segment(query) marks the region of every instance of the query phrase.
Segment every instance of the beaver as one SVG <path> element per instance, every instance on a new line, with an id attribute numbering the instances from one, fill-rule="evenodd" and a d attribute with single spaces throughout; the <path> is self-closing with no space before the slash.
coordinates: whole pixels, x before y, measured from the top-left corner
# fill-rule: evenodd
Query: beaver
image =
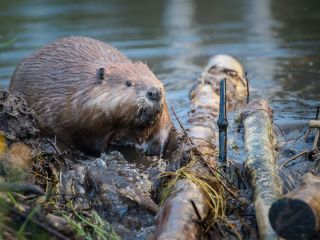
<path id="1" fill-rule="evenodd" d="M 163 84 L 159 81 L 146 64 L 139 61 L 134 62 L 111 46 L 100 41 L 87 37 L 73 36 L 63 38 L 45 46 L 37 52 L 26 58 L 17 66 L 10 83 L 9 91 L 24 98 L 28 104 L 36 113 L 38 117 L 40 130 L 49 135 L 54 135 L 65 141 L 70 142 L 85 153 L 96 155 L 106 150 L 111 141 L 115 139 L 138 146 L 150 154 L 159 154 L 164 148 L 173 125 L 168 111 Z"/>

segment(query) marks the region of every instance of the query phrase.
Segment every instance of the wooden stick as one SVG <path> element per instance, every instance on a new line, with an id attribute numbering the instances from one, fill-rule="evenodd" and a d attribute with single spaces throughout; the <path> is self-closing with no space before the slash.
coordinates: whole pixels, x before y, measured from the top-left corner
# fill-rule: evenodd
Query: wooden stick
<path id="1" fill-rule="evenodd" d="M 320 135 L 320 131 L 318 128 L 316 131 L 315 139 L 314 137 L 313 150 L 314 150 L 318 148 L 318 143 Z"/>
<path id="2" fill-rule="evenodd" d="M 309 128 L 320 128 L 320 120 L 311 120 L 309 123 Z"/>
<path id="3" fill-rule="evenodd" d="M 282 191 L 277 169 L 276 164 L 276 154 L 275 150 L 276 138 L 273 128 L 272 119 L 272 112 L 266 101 L 257 101 L 249 103 L 246 109 L 242 114 L 242 119 L 244 128 L 245 150 L 246 148 L 247 158 L 245 164 L 246 169 L 250 176 L 252 185 L 254 192 L 254 203 L 260 239 L 270 240 L 277 239 L 277 235 L 272 228 L 269 222 L 268 213 L 271 204 L 282 196 Z"/>
<path id="4" fill-rule="evenodd" d="M 309 152 L 307 151 L 303 151 L 293 156 L 284 162 L 280 167 L 280 169 L 284 167 L 287 167 L 288 163 L 289 163 L 294 160 L 298 158 L 303 155 L 307 154 Z"/>
<path id="5" fill-rule="evenodd" d="M 224 79 L 220 81 L 220 98 L 219 117 L 217 123 L 217 124 L 219 128 L 219 158 L 220 162 L 226 166 L 227 164 L 227 132 L 228 122 L 226 114 L 226 79 Z"/>
<path id="6" fill-rule="evenodd" d="M 250 100 L 250 92 L 249 85 L 250 87 L 249 82 L 247 75 L 247 71 L 245 74 L 246 85 L 247 87 L 247 96 L 246 103 L 248 104 Z"/>
<path id="7" fill-rule="evenodd" d="M 307 173 L 302 178 L 301 184 L 292 191 L 285 195 L 285 197 L 273 203 L 269 212 L 269 218 L 272 226 L 277 233 L 282 237 L 286 239 L 310 239 L 320 232 L 320 183 L 320 177 L 316 176 L 311 173 Z"/>
<path id="8" fill-rule="evenodd" d="M 245 87 L 238 75 L 237 71 L 233 76 L 229 75 L 229 71 L 225 71 L 225 68 L 231 69 L 236 66 L 234 70 L 238 70 L 242 73 L 241 65 L 233 59 L 228 66 L 221 66 L 217 63 L 217 59 L 213 59 L 212 65 L 207 67 L 205 72 L 201 76 L 190 94 L 190 98 L 189 125 L 191 126 L 187 133 L 183 126 L 181 127 L 190 140 L 190 144 L 187 149 L 192 148 L 194 153 L 199 156 L 194 164 L 187 169 L 190 173 L 203 178 L 212 179 L 213 172 L 217 176 L 217 160 L 215 147 L 217 138 L 218 129 L 216 123 L 219 110 L 219 83 L 221 79 L 227 78 L 228 84 L 233 90 L 229 92 L 229 96 L 233 96 L 232 101 L 228 101 L 228 106 L 231 107 L 241 99 L 246 97 Z M 181 178 L 175 182 L 156 217 L 156 229 L 154 235 L 155 239 L 182 239 L 195 240 L 200 238 L 204 234 L 199 219 L 205 219 L 209 212 L 211 201 L 207 193 L 202 190 L 197 183 L 188 178 Z M 210 185 L 218 192 L 224 187 L 220 184 L 216 184 L 217 186 Z M 230 60 L 230 56 L 222 58 Z M 212 185 L 212 182 L 207 183 Z"/>

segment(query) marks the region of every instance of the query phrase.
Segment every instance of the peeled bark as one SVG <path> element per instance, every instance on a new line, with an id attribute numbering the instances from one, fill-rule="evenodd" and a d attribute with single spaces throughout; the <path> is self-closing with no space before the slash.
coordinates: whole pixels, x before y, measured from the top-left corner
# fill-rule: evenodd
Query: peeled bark
<path id="1" fill-rule="evenodd" d="M 301 184 L 292 191 L 285 195 L 285 197 L 273 203 L 269 213 L 269 218 L 272 226 L 280 236 L 286 239 L 299 240 L 310 239 L 320 232 L 320 177 L 316 176 L 311 173 L 308 173 L 303 176 Z"/>
<path id="2" fill-rule="evenodd" d="M 277 239 L 277 235 L 272 228 L 269 222 L 268 216 L 268 212 L 273 202 L 280 198 L 282 194 L 281 186 L 276 164 L 276 150 L 275 152 L 276 137 L 273 129 L 272 116 L 272 111 L 266 101 L 258 101 L 250 103 L 242 114 L 242 118 L 244 130 L 245 147 L 247 155 L 245 164 L 246 170 L 249 174 L 251 179 L 251 183 L 254 193 L 253 197 L 260 239 L 270 240 Z"/>
<path id="3" fill-rule="evenodd" d="M 228 102 L 228 106 L 231 107 L 242 98 L 246 97 L 246 84 L 243 80 L 243 71 L 241 65 L 236 61 L 228 56 L 222 58 L 226 61 L 221 61 L 221 56 L 211 59 L 206 70 L 200 77 L 190 93 L 190 100 L 189 123 L 191 127 L 188 132 L 188 136 L 191 141 L 189 148 L 196 147 L 196 151 L 201 154 L 201 159 L 188 168 L 188 171 L 204 178 L 212 178 L 212 172 L 210 169 L 216 168 L 217 164 L 216 148 L 215 144 L 218 130 L 216 124 L 219 111 L 219 81 L 227 77 L 228 86 L 227 91 L 228 98 L 232 100 Z M 194 202 L 202 220 L 208 215 L 210 207 L 210 200 L 207 194 L 193 181 L 187 178 L 182 178 L 177 181 L 171 189 L 169 196 L 165 200 L 157 216 L 155 239 L 199 239 L 201 234 L 201 228 L 197 214 L 190 201 Z"/>
<path id="4" fill-rule="evenodd" d="M 312 128 L 320 128 L 320 120 L 311 120 L 309 123 L 309 127 Z"/>

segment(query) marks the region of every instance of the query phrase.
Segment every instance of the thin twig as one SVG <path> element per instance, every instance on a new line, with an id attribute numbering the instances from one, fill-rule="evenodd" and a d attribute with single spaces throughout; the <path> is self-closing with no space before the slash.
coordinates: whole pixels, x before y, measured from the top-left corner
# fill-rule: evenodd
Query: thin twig
<path id="1" fill-rule="evenodd" d="M 307 138 L 310 133 L 310 129 L 309 127 L 304 135 L 304 140 L 305 142 Z"/>
<path id="2" fill-rule="evenodd" d="M 250 99 L 250 94 L 249 85 L 249 81 L 247 75 L 247 71 L 245 74 L 246 85 L 247 95 L 246 103 L 248 104 Z"/>
<path id="3" fill-rule="evenodd" d="M 217 226 L 219 230 L 221 235 L 222 235 L 223 239 L 227 238 L 226 237 L 225 231 L 223 230 L 219 222 L 216 222 L 216 226 Z"/>
<path id="4" fill-rule="evenodd" d="M 32 218 L 28 220 L 44 229 L 48 232 L 54 235 L 60 239 L 67 240 L 71 239 L 67 237 L 62 234 L 54 229 L 44 224 L 33 218 Z M 14 208 L 11 207 L 10 210 L 11 211 L 15 214 L 20 216 L 27 220 L 28 217 L 29 216 L 19 211 Z"/>
<path id="5" fill-rule="evenodd" d="M 34 171 L 30 171 L 30 173 L 36 174 L 35 175 L 40 177 L 49 181 L 53 180 L 49 178 L 40 174 L 39 173 Z"/>
<path id="6" fill-rule="evenodd" d="M 316 133 L 313 145 L 313 149 L 314 151 L 317 147 L 317 146 L 319 139 L 320 132 L 319 127 L 316 131 Z M 317 106 L 317 108 L 315 120 L 318 120 L 320 111 L 320 106 Z"/>
<path id="7" fill-rule="evenodd" d="M 202 219 L 199 212 L 197 207 L 196 206 L 194 201 L 192 200 L 190 200 L 191 203 L 197 216 L 199 221 L 202 221 Z"/>
<path id="8" fill-rule="evenodd" d="M 295 155 L 283 163 L 280 167 L 280 169 L 284 167 L 286 167 L 287 164 L 301 156 L 309 152 L 306 151 L 303 151 L 299 153 L 300 154 Z"/>
<path id="9" fill-rule="evenodd" d="M 226 221 L 227 227 L 228 225 L 227 231 L 229 227 L 229 232 L 233 234 L 240 240 L 241 240 L 243 239 L 240 232 L 239 233 L 238 228 L 237 230 L 235 226 L 228 221 Z"/>
<path id="10" fill-rule="evenodd" d="M 55 143 L 54 143 L 50 140 L 52 139 L 46 138 L 47 142 L 54 148 L 57 153 L 57 154 L 61 156 L 62 154 L 56 145 L 56 137 L 55 139 Z"/>
<path id="11" fill-rule="evenodd" d="M 192 145 L 195 145 L 193 141 L 189 136 L 186 130 L 182 124 L 173 107 L 171 105 L 171 109 L 178 123 L 179 123 L 180 127 L 184 133 L 185 135 L 188 139 Z"/>
<path id="12" fill-rule="evenodd" d="M 316 129 L 316 134 L 314 140 L 313 146 L 313 150 L 317 149 L 319 139 L 320 135 L 320 130 L 318 129 Z"/>

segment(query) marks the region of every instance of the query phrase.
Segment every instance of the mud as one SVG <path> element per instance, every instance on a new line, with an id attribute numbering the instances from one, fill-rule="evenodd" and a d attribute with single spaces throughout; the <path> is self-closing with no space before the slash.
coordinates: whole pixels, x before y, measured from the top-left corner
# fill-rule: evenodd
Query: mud
<path id="1" fill-rule="evenodd" d="M 27 142 L 37 137 L 39 132 L 36 128 L 36 118 L 34 112 L 28 108 L 24 100 L 19 97 L 15 96 L 4 90 L 0 90 L 0 129 L 1 133 L 5 135 L 6 138 L 11 141 L 16 141 L 23 140 Z"/>
<path id="2" fill-rule="evenodd" d="M 46 218 L 49 224 L 51 218 L 61 222 L 67 221 L 62 217 L 73 209 L 84 214 L 88 214 L 95 210 L 104 221 L 109 222 L 118 235 L 124 239 L 148 239 L 152 237 L 155 227 L 155 217 L 159 208 L 158 204 L 161 198 L 161 189 L 166 183 L 166 179 L 158 177 L 162 171 L 175 171 L 188 163 L 188 149 L 184 148 L 185 138 L 181 136 L 179 147 L 165 160 L 161 160 L 157 157 L 147 157 L 135 150 L 114 146 L 108 154 L 103 154 L 98 158 L 91 158 L 53 139 L 41 138 L 36 127 L 36 118 L 33 112 L 29 110 L 23 100 L 1 89 L 0 94 L 0 126 L 1 134 L 5 136 L 6 154 L 1 160 L 1 180 L 10 167 L 6 162 L 13 145 L 22 143 L 31 148 L 32 152 L 32 165 L 21 168 L 27 173 L 27 181 L 37 185 L 44 189 L 46 194 L 46 201 L 42 203 L 44 214 L 51 217 Z M 231 162 L 229 178 L 241 199 L 228 199 L 228 206 L 226 213 L 231 227 L 218 223 L 203 234 L 207 237 L 217 239 L 221 238 L 236 239 L 238 233 L 246 239 L 258 239 L 257 233 L 254 209 L 252 203 L 252 192 L 243 165 L 245 157 L 242 130 L 235 112 L 228 115 L 229 120 L 228 139 L 228 158 Z M 277 129 L 278 147 L 278 168 L 286 193 L 299 183 L 300 176 L 309 171 L 319 172 L 317 161 L 311 161 L 306 153 L 284 165 L 293 156 L 303 151 L 309 153 L 312 149 L 314 130 L 306 137 L 307 125 L 303 125 L 287 131 L 285 126 Z M 66 232 L 72 237 L 74 233 L 71 226 L 62 224 L 59 231 Z M 50 201 L 55 207 L 48 207 Z M 239 203 L 246 202 L 245 206 Z M 16 170 L 12 170 L 13 175 Z"/>
<path id="3" fill-rule="evenodd" d="M 148 178 L 147 172 L 139 172 L 139 169 L 133 164 L 128 163 L 124 158 L 120 152 L 114 151 L 108 154 L 102 154 L 101 157 L 90 161 L 83 160 L 71 165 L 69 169 L 62 169 L 60 186 L 59 190 L 63 197 L 60 201 L 65 202 L 72 201 L 75 208 L 85 210 L 94 208 L 105 220 L 112 224 L 117 233 L 125 239 L 137 239 L 137 237 L 152 232 L 154 221 L 154 216 L 159 207 L 151 200 L 150 192 L 152 183 Z"/>

